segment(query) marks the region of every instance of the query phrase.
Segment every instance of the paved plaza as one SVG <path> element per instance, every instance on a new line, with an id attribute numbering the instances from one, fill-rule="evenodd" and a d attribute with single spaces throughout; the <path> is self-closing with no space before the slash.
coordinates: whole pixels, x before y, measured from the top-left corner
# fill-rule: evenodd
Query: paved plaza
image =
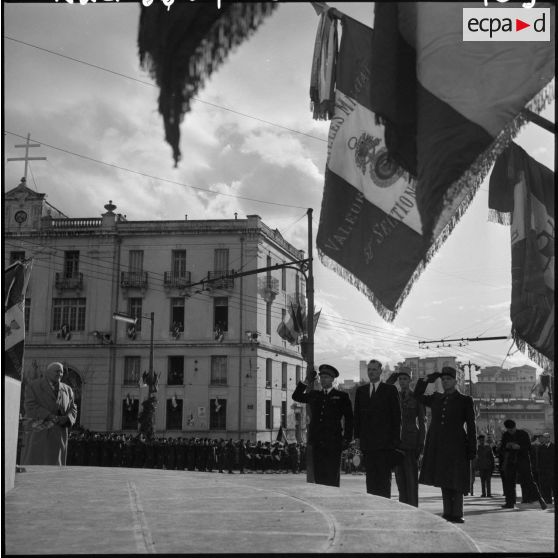
<path id="1" fill-rule="evenodd" d="M 232 474 L 144 469 L 77 467 L 26 466 L 27 472 L 16 475 L 16 487 L 6 494 L 4 551 L 8 554 L 42 554 L 235 553 L 359 553 L 469 553 L 473 552 L 550 553 L 554 552 L 554 507 L 542 512 L 538 506 L 519 506 L 519 510 L 502 510 L 503 496 L 487 499 L 465 497 L 465 524 L 455 525 L 441 519 L 441 500 L 439 489 L 421 486 L 419 510 L 398 502 L 395 481 L 392 500 L 366 495 L 363 474 L 342 475 L 340 489 L 306 483 L 304 475 L 280 474 Z M 494 478 L 494 494 L 502 495 L 500 480 Z"/>

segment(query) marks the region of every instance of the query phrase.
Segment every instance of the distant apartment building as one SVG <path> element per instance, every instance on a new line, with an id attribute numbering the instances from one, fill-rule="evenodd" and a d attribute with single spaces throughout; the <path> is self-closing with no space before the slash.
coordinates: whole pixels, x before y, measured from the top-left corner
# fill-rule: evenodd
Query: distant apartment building
<path id="1" fill-rule="evenodd" d="M 153 338 L 154 370 L 159 376 L 155 430 L 158 436 L 195 436 L 273 441 L 281 425 L 290 439 L 305 438 L 306 406 L 292 402 L 291 396 L 298 381 L 304 378 L 304 365 L 299 346 L 286 343 L 275 330 L 286 315 L 288 301 L 305 295 L 305 278 L 296 266 L 235 278 L 223 278 L 234 271 L 247 271 L 302 259 L 305 252 L 296 248 L 254 214 L 244 219 L 161 221 L 127 221 L 110 201 L 101 217 L 68 218 L 47 203 L 44 194 L 33 192 L 23 181 L 4 196 L 4 245 L 5 265 L 18 259 L 34 258 L 25 306 L 26 334 L 24 380 L 40 376 L 51 361 L 61 361 L 65 368 L 64 381 L 73 386 L 78 402 L 80 426 L 95 431 L 137 431 L 137 414 L 147 393 L 141 377 L 149 368 L 151 334 Z M 137 318 L 136 327 L 114 320 L 111 316 L 116 310 Z"/>
<path id="2" fill-rule="evenodd" d="M 518 427 L 527 431 L 530 435 L 541 434 L 546 431 L 554 437 L 553 406 L 543 399 L 531 397 L 531 391 L 536 382 L 536 368 L 529 365 L 525 365 L 508 369 L 497 366 L 484 367 L 477 376 L 477 382 L 473 384 L 473 391 L 478 413 L 477 426 L 485 432 L 499 440 L 503 429 L 503 422 L 507 419 L 512 419 L 516 421 Z"/>
<path id="3" fill-rule="evenodd" d="M 506 369 L 496 366 L 485 367 L 479 373 L 477 377 L 477 381 L 473 386 L 475 396 L 481 398 L 502 398 L 525 399 L 530 397 L 531 390 L 536 382 L 536 368 L 528 365 Z"/>

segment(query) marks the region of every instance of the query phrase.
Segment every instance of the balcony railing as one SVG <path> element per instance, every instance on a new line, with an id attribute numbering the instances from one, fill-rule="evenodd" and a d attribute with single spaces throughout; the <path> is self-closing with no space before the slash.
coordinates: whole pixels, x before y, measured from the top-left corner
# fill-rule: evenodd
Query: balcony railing
<path id="1" fill-rule="evenodd" d="M 191 284 L 191 272 L 185 271 L 178 273 L 169 271 L 164 273 L 164 286 L 168 288 L 184 288 Z"/>
<path id="2" fill-rule="evenodd" d="M 225 278 L 223 277 L 233 272 L 231 271 L 208 271 L 208 278 L 210 281 L 209 286 L 215 289 L 223 289 L 228 290 L 233 289 L 234 285 L 234 278 Z"/>
<path id="3" fill-rule="evenodd" d="M 120 283 L 122 288 L 139 288 L 143 289 L 147 288 L 148 284 L 148 272 L 121 272 L 121 279 Z"/>
<path id="4" fill-rule="evenodd" d="M 75 273 L 68 276 L 63 273 L 56 273 L 55 278 L 55 286 L 57 290 L 72 289 L 81 290 L 83 287 L 83 273 Z"/>

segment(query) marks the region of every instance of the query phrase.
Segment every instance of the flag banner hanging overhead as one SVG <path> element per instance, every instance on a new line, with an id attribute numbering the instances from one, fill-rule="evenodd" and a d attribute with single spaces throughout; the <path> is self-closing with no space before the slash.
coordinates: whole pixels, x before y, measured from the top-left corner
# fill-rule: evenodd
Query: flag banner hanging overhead
<path id="1" fill-rule="evenodd" d="M 335 270 L 367 296 L 384 319 L 392 321 L 404 299 L 431 256 L 430 246 L 423 241 L 415 196 L 415 185 L 408 175 L 387 156 L 384 127 L 378 123 L 370 103 L 372 29 L 349 17 L 342 16 L 342 35 L 336 74 L 336 97 L 335 109 L 330 128 L 324 190 L 317 241 L 318 252 L 323 263 Z"/>
<path id="2" fill-rule="evenodd" d="M 5 341 L 4 350 L 4 364 L 3 368 L 4 374 L 18 380 L 22 380 L 22 373 L 25 336 L 25 294 L 31 270 L 31 261 L 18 261 L 5 269 L 4 276 L 5 323 L 4 334 Z"/>
<path id="3" fill-rule="evenodd" d="M 512 335 L 519 349 L 527 353 L 530 359 L 544 367 L 554 360 L 554 269 L 555 263 L 554 244 L 555 240 L 554 209 L 554 173 L 546 167 L 533 159 L 520 147 L 513 142 L 497 160 L 490 178 L 489 195 L 490 220 L 511 225 L 512 286 L 510 316 L 512 323 Z"/>
<path id="4" fill-rule="evenodd" d="M 155 80 L 160 89 L 159 102 L 159 111 L 163 118 L 166 140 L 172 147 L 175 166 L 181 157 L 179 145 L 180 135 L 179 126 L 185 113 L 190 110 L 190 102 L 204 82 L 225 60 L 230 50 L 239 45 L 253 33 L 277 6 L 275 2 L 232 2 L 219 5 L 215 3 L 190 1 L 182 3 L 174 3 L 171 7 L 159 2 L 141 6 L 138 40 L 140 62 Z"/>
<path id="5" fill-rule="evenodd" d="M 526 107 L 538 114 L 554 96 L 554 8 L 552 4 L 537 2 L 537 8 L 550 7 L 550 42 L 501 41 L 471 42 L 463 41 L 463 8 L 479 8 L 479 2 L 376 2 L 375 8 L 374 36 L 372 46 L 371 82 L 372 108 L 381 118 L 386 127 L 387 148 L 391 156 L 416 179 L 416 196 L 424 239 L 442 241 L 449 234 L 469 205 L 481 182 L 487 175 L 495 159 L 518 132 L 526 119 L 519 113 Z M 503 15 L 507 7 L 521 7 L 520 3 L 500 5 Z"/>

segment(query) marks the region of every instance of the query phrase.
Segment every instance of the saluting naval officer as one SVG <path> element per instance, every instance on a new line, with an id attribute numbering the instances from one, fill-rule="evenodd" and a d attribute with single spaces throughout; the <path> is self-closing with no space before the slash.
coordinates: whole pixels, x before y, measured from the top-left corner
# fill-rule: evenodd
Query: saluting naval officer
<path id="1" fill-rule="evenodd" d="M 304 382 L 299 382 L 292 396 L 293 400 L 302 403 L 309 403 L 311 411 L 311 418 L 308 434 L 308 443 L 312 445 L 313 450 L 314 472 L 315 483 L 331 486 L 340 487 L 340 463 L 342 450 L 347 448 L 352 439 L 353 425 L 353 413 L 349 395 L 332 387 L 334 379 L 339 376 L 338 370 L 329 364 L 322 364 L 319 369 L 320 390 L 311 390 L 316 373 L 312 367 L 308 367 L 307 376 Z"/>

